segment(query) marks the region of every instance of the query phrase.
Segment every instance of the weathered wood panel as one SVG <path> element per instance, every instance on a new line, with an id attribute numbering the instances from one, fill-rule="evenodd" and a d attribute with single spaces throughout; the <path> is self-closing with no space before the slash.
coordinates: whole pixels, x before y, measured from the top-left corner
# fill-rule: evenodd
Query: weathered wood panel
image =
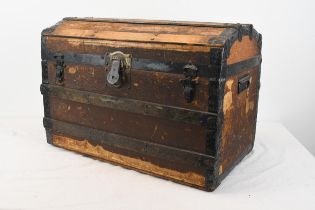
<path id="1" fill-rule="evenodd" d="M 64 100 L 50 95 L 50 117 L 57 120 L 73 123 L 105 131 L 132 137 L 143 140 L 157 143 L 198 152 L 206 153 L 206 142 L 210 139 L 208 136 L 210 130 L 199 125 L 189 124 L 177 122 L 173 122 L 168 120 L 147 116 L 101 107 Z"/>
<path id="2" fill-rule="evenodd" d="M 203 188 L 205 185 L 205 176 L 201 174 L 194 172 L 181 172 L 175 169 L 166 168 L 147 161 L 135 158 L 125 155 L 109 151 L 102 147 L 98 145 L 93 145 L 87 140 L 78 140 L 71 138 L 63 136 L 52 134 L 52 144 L 70 150 L 80 153 L 92 156 L 116 164 L 118 164 L 124 167 L 131 168 L 138 170 L 142 172 L 166 178 L 186 184 L 195 186 Z"/>
<path id="3" fill-rule="evenodd" d="M 130 88 L 119 88 L 111 87 L 106 85 L 106 72 L 105 68 L 85 65 L 67 65 L 65 69 L 63 87 L 87 91 L 109 95 L 129 98 L 163 104 L 204 111 L 208 111 L 208 80 L 205 78 L 199 78 L 199 83 L 196 89 L 195 99 L 191 103 L 187 103 L 183 94 L 183 87 L 179 81 L 185 77 L 179 74 L 174 74 L 158 72 L 140 71 L 142 70 L 131 71 L 131 81 Z M 48 79 L 50 84 L 56 84 L 56 77 L 55 62 L 48 62 Z"/>
<path id="4" fill-rule="evenodd" d="M 245 60 L 253 57 L 260 54 L 260 51 L 257 45 L 257 41 L 254 38 L 252 39 L 251 40 L 249 36 L 244 36 L 242 39 L 242 41 L 235 41 L 230 50 L 230 54 L 227 60 L 227 63 L 228 65 L 243 61 Z"/>
<path id="5" fill-rule="evenodd" d="M 96 22 L 78 21 L 68 20 L 63 22 L 57 27 L 55 32 L 60 34 L 59 30 L 72 29 L 90 30 L 105 31 L 126 31 L 138 33 L 138 32 L 159 33 L 168 34 L 166 33 L 179 34 L 186 34 L 209 35 L 220 35 L 224 30 L 224 28 L 197 27 L 184 26 L 172 25 L 166 25 L 144 24 L 134 24 L 126 23 L 104 22 Z"/>
<path id="6" fill-rule="evenodd" d="M 207 22 L 188 21 L 184 21 L 164 20 L 157 20 L 137 19 L 131 19 L 111 18 L 99 18 L 87 17 L 83 18 L 73 17 L 68 17 L 63 19 L 63 20 L 70 21 L 84 21 L 89 22 L 118 23 L 138 24 L 145 25 L 150 25 L 161 26 L 165 25 L 176 26 L 180 26 L 199 27 L 203 27 L 220 28 L 237 27 L 238 24 L 228 23 Z"/>
<path id="7" fill-rule="evenodd" d="M 224 120 L 222 132 L 220 154 L 221 152 L 221 161 L 219 169 L 219 174 L 223 173 L 229 168 L 234 166 L 236 161 L 243 155 L 243 153 L 253 146 L 255 136 L 255 132 L 257 109 L 257 101 L 259 85 L 259 67 L 256 67 L 243 72 L 238 75 L 232 76 L 227 80 L 225 85 L 223 106 Z M 250 75 L 250 84 L 248 89 L 238 93 L 238 80 L 246 75 Z"/>
<path id="8" fill-rule="evenodd" d="M 49 35 L 54 36 L 65 36 L 81 38 L 92 39 L 99 39 L 117 41 L 137 42 L 156 43 L 172 43 L 176 44 L 195 45 L 210 45 L 208 41 L 209 41 L 210 36 L 197 35 L 175 34 L 150 33 L 142 33 L 138 32 L 136 33 L 132 32 L 110 31 L 106 31 L 74 29 L 70 29 L 66 28 L 67 29 L 60 29 L 56 30 Z"/>
<path id="9" fill-rule="evenodd" d="M 110 41 L 78 39 L 70 38 L 48 37 L 43 37 L 44 47 L 52 52 L 71 52 L 76 53 L 95 54 L 104 55 L 107 53 L 118 51 L 118 50 L 131 55 L 136 58 L 140 58 L 153 59 L 161 61 L 169 61 L 186 63 L 210 64 L 210 47 L 200 46 L 196 46 L 164 44 L 137 43 L 118 41 Z"/>

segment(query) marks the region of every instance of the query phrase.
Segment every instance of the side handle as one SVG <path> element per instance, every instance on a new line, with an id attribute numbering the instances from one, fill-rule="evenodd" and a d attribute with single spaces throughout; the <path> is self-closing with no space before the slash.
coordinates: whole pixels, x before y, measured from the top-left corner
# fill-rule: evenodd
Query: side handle
<path id="1" fill-rule="evenodd" d="M 249 88 L 250 84 L 250 75 L 246 75 L 242 77 L 238 80 L 238 93 L 240 93 L 245 90 Z"/>

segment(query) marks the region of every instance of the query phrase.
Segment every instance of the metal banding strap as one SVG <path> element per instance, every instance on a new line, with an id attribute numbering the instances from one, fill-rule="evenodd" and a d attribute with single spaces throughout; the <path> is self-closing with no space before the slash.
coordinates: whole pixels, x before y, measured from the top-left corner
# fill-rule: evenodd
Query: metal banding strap
<path id="1" fill-rule="evenodd" d="M 183 72 L 183 67 L 188 63 L 179 63 L 164 61 L 153 60 L 153 59 L 138 58 L 132 57 L 132 69 L 135 70 L 139 69 L 140 70 L 153 71 L 169 73 L 182 74 Z M 95 66 L 105 66 L 106 63 L 108 63 L 110 58 L 104 54 L 105 55 L 89 54 L 84 54 L 72 53 L 68 52 L 63 54 L 64 58 L 64 62 L 67 64 L 79 64 Z M 195 64 L 200 71 L 199 76 L 204 77 L 212 77 L 216 75 L 220 70 L 220 65 Z M 55 61 L 54 56 L 57 53 L 46 50 L 43 54 L 43 59 Z"/>
<path id="2" fill-rule="evenodd" d="M 261 64 L 261 56 L 256 56 L 254 57 L 249 59 L 233 64 L 227 66 L 226 78 L 227 77 L 228 77 L 239 74 L 241 72 L 257 66 Z"/>
<path id="3" fill-rule="evenodd" d="M 188 63 L 176 63 L 164 61 L 160 61 L 151 59 L 137 58 L 132 58 L 132 69 L 135 70 L 139 69 L 140 70 L 152 71 L 169 73 L 182 74 L 183 72 L 183 67 Z M 105 66 L 106 63 L 109 62 L 109 57 L 104 55 L 90 54 L 84 54 L 72 53 L 68 52 L 63 54 L 64 58 L 64 62 L 67 64 L 79 64 L 95 66 Z M 227 66 L 228 70 L 227 72 L 227 76 L 231 76 L 236 74 L 243 70 L 257 66 L 261 63 L 261 56 L 258 56 L 233 64 Z M 199 70 L 199 76 L 202 77 L 214 78 L 218 76 L 221 67 L 220 64 L 214 65 L 198 64 L 194 64 Z M 55 61 L 54 55 L 57 53 L 51 52 L 46 50 L 43 54 L 43 59 L 48 60 Z"/>

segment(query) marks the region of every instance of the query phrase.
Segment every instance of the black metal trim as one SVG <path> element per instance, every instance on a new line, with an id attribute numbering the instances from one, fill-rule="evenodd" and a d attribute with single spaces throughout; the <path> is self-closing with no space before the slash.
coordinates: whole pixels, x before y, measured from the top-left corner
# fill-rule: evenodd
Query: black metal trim
<path id="1" fill-rule="evenodd" d="M 44 113 L 44 116 L 49 117 L 50 117 L 50 103 L 49 96 L 45 95 L 43 97 Z"/>
<path id="2" fill-rule="evenodd" d="M 70 136 L 75 138 L 78 140 L 88 140 L 91 144 L 96 145 L 105 146 L 105 147 L 121 149 L 137 153 L 138 154 L 144 154 L 147 156 L 155 157 L 159 159 L 166 160 L 173 162 L 177 162 L 198 167 L 208 167 L 212 165 L 214 161 L 214 157 L 212 156 L 186 150 L 163 145 L 145 141 L 125 136 L 115 134 L 70 123 L 60 121 L 49 118 L 44 118 L 43 121 L 44 127 L 51 130 L 53 134 L 60 135 Z"/>
<path id="3" fill-rule="evenodd" d="M 259 34 L 258 33 L 257 44 L 261 52 L 262 46 L 262 36 L 263 35 Z"/>
<path id="4" fill-rule="evenodd" d="M 49 83 L 48 78 L 48 64 L 47 60 L 42 60 L 41 64 L 42 68 L 42 83 L 47 84 Z"/>
<path id="5" fill-rule="evenodd" d="M 47 60 L 48 55 L 47 54 L 48 50 L 47 52 L 46 43 L 46 38 L 42 36 L 41 39 L 41 59 L 43 60 Z"/>
<path id="6" fill-rule="evenodd" d="M 132 58 L 132 70 L 141 70 L 162 72 L 169 73 L 179 74 L 183 74 L 183 67 L 188 63 L 179 63 L 156 61 L 157 60 L 138 58 Z M 107 63 L 109 58 L 105 55 L 87 54 L 65 53 L 62 55 L 64 56 L 63 61 L 67 64 L 82 64 L 94 66 L 103 66 Z M 221 62 L 221 56 L 218 55 L 222 52 L 222 48 L 213 48 L 210 53 L 210 59 L 211 65 L 200 64 L 195 66 L 199 69 L 198 76 L 202 77 L 217 78 L 221 68 L 219 62 Z M 254 67 L 258 65 L 261 61 L 261 56 L 257 56 L 244 61 L 233 64 L 227 66 L 228 69 L 227 74 L 228 77 L 238 73 L 242 70 Z M 55 61 L 55 57 L 56 53 L 46 51 L 46 53 L 43 53 L 43 59 L 50 61 L 50 60 Z M 226 50 L 230 47 L 229 41 L 227 41 Z M 230 54 L 225 51 L 224 57 L 228 57 Z M 46 71 L 46 68 L 43 72 L 43 76 Z"/>
<path id="7" fill-rule="evenodd" d="M 227 64 L 227 68 L 226 77 L 228 78 L 234 75 L 236 75 L 243 71 L 247 70 L 251 68 L 253 68 L 261 64 L 261 56 L 255 56 L 255 57 L 248 59 L 234 64 L 228 65 Z"/>
<path id="8" fill-rule="evenodd" d="M 221 159 L 221 154 L 220 150 L 222 141 L 222 132 L 224 119 L 223 106 L 223 102 L 226 78 L 227 66 L 227 57 L 229 56 L 229 52 L 225 52 L 230 50 L 230 48 L 225 47 L 222 52 L 221 67 L 219 79 L 216 82 L 217 89 L 215 90 L 217 91 L 216 95 L 217 95 L 215 107 L 217 115 L 216 125 L 216 129 L 214 143 L 215 158 L 215 162 L 213 166 L 208 169 L 209 171 L 206 176 L 206 184 L 205 186 L 206 190 L 211 191 L 215 189 L 220 183 L 220 180 L 218 179 L 219 173 L 219 167 Z M 229 41 L 226 43 L 230 43 Z M 210 110 L 210 105 L 209 108 Z"/>
<path id="9" fill-rule="evenodd" d="M 61 87 L 59 86 L 41 84 L 41 93 L 45 96 L 53 95 L 63 99 L 77 102 L 86 104 L 90 104 L 102 107 L 144 115 L 149 116 L 185 123 L 201 125 L 207 128 L 211 129 L 215 129 L 216 114 L 207 112 L 198 111 L 176 107 L 141 101 L 132 99 L 122 98 L 83 91 Z"/>
<path id="10" fill-rule="evenodd" d="M 260 34 L 254 29 L 252 24 L 236 24 L 236 27 L 234 27 L 226 28 L 222 34 L 220 36 L 225 38 L 224 47 L 226 49 L 225 52 L 226 52 L 224 56 L 225 56 L 227 59 L 230 53 L 230 50 L 235 41 L 241 41 L 243 36 L 244 36 L 248 35 L 250 39 L 255 39 L 257 43 L 258 48 L 261 50 L 261 45 L 262 35 Z"/>
<path id="11" fill-rule="evenodd" d="M 52 140 L 52 133 L 51 129 L 46 128 L 45 131 L 46 129 L 46 136 L 47 142 L 48 144 L 52 144 L 53 143 Z M 43 123 L 44 125 L 44 121 L 43 119 Z"/>

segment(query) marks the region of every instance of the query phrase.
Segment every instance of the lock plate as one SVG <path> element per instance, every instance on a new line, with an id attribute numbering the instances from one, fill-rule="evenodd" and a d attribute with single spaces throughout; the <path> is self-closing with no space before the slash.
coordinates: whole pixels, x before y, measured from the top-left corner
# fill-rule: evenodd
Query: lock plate
<path id="1" fill-rule="evenodd" d="M 107 71 L 106 80 L 106 84 L 113 87 L 130 87 L 131 73 L 131 55 L 129 54 L 124 54 L 123 52 L 118 51 L 111 53 L 107 54 L 106 59 L 107 59 L 106 66 L 106 73 Z"/>

